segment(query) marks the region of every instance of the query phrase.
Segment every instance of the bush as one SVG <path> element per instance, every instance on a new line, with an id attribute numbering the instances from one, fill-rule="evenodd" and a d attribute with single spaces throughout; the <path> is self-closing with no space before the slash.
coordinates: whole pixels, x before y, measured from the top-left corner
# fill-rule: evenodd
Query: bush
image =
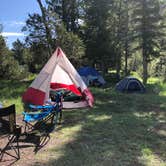
<path id="1" fill-rule="evenodd" d="M 13 53 L 13 52 L 9 50 L 6 46 L 5 40 L 4 40 L 3 36 L 0 36 L 0 78 L 3 79 L 21 79 L 27 76 L 28 72 L 27 67 L 25 66 L 20 66 L 18 61 L 14 58 Z"/>

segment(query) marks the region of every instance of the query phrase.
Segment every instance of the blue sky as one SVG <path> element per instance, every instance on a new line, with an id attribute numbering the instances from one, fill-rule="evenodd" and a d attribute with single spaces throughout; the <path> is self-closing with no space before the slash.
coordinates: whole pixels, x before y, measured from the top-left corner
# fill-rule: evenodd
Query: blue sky
<path id="1" fill-rule="evenodd" d="M 28 18 L 28 14 L 31 13 L 40 13 L 40 10 L 36 0 L 0 0 L 0 22 L 3 26 L 3 29 L 2 34 L 6 39 L 8 47 L 11 48 L 12 46 L 12 42 L 14 42 L 18 37 L 21 41 L 22 40 L 25 38 L 25 34 L 22 32 L 21 31 L 22 28 L 25 24 L 26 19 Z"/>

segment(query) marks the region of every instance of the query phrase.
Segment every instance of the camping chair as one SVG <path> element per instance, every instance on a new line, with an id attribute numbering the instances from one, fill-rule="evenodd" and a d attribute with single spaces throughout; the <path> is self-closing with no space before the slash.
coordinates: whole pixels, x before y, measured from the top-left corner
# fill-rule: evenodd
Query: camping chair
<path id="1" fill-rule="evenodd" d="M 56 103 L 53 105 L 34 105 L 30 104 L 29 107 L 28 111 L 24 112 L 23 113 L 23 120 L 25 123 L 25 127 L 24 129 L 25 133 L 28 133 L 28 131 L 34 131 L 36 129 L 40 131 L 44 131 L 44 130 L 48 132 L 50 129 L 54 129 L 59 117 L 60 122 L 61 121 L 62 115 L 62 106 L 61 95 L 57 94 L 54 102 Z M 51 127 L 53 128 L 46 128 L 46 124 L 50 119 L 51 121 Z"/>
<path id="2" fill-rule="evenodd" d="M 1 138 L 8 138 L 8 140 L 5 146 L 1 149 L 0 150 L 0 160 L 1 162 L 4 155 L 4 154 L 8 154 L 7 155 L 12 157 L 18 160 L 19 159 L 20 159 L 19 143 L 19 139 L 21 132 L 21 127 L 17 125 L 16 124 L 16 115 L 15 106 L 14 104 L 4 108 L 0 108 L 0 132 Z M 8 150 L 13 150 L 15 154 L 9 153 Z M 16 143 L 16 146 L 13 144 Z"/>

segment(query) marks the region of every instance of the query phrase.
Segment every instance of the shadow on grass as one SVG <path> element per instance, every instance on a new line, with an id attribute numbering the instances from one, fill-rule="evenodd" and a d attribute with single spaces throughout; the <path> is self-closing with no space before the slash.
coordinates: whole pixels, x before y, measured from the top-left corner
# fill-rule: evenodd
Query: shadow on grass
<path id="1" fill-rule="evenodd" d="M 80 165 L 91 166 L 111 165 L 113 166 L 142 165 L 147 165 L 148 162 L 152 163 L 157 166 L 163 163 L 166 156 L 165 151 L 166 147 L 165 142 L 166 137 L 152 130 L 165 118 L 165 111 L 160 109 L 160 106 L 155 106 L 160 110 L 153 110 L 153 104 L 146 94 L 144 95 L 131 94 L 129 95 L 112 92 L 112 95 L 110 91 L 100 94 L 94 90 L 96 94 L 96 103 L 93 110 L 80 110 L 65 112 L 65 121 L 61 128 L 65 129 L 69 129 L 75 126 L 79 126 L 79 130 L 75 134 L 71 140 L 60 146 L 55 146 L 52 150 L 52 155 L 59 154 L 58 158 L 54 159 L 54 157 L 50 158 L 48 162 L 43 164 L 44 165 L 57 165 L 61 166 L 68 165 L 76 166 Z M 164 97 L 157 96 L 159 101 L 164 101 Z M 38 162 L 34 165 L 42 165 L 43 162 Z M 62 131 L 60 127 L 58 131 Z"/>

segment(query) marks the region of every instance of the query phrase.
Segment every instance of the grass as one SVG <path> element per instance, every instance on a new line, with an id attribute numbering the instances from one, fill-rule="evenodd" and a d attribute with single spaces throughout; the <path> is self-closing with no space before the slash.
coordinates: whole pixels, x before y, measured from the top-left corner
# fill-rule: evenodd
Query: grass
<path id="1" fill-rule="evenodd" d="M 109 165 L 114 166 L 165 166 L 166 164 L 166 95 L 166 84 L 159 83 L 161 82 L 153 79 L 148 82 L 146 94 L 125 94 L 119 93 L 114 90 L 114 84 L 110 85 L 104 89 L 94 88 L 91 89 L 95 97 L 95 104 L 93 109 L 72 110 L 66 111 L 64 110 L 63 124 L 58 126 L 55 132 L 51 133 L 51 140 L 46 149 L 41 152 L 39 151 L 35 156 L 33 165 L 57 165 L 62 166 L 66 165 L 79 166 L 105 166 Z M 30 82 L 1 81 L 0 88 L 1 89 L 0 98 L 4 105 L 15 103 L 19 115 L 23 109 L 20 96 L 30 83 Z"/>

